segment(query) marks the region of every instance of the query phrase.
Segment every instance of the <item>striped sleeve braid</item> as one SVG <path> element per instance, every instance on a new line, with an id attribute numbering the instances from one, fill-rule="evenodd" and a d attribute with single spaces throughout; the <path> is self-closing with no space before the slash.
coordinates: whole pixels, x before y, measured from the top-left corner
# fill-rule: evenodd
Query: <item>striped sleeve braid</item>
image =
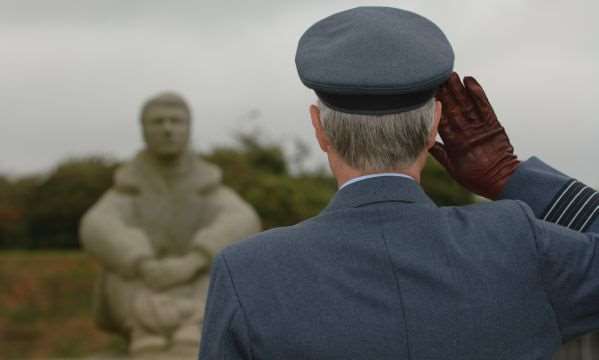
<path id="1" fill-rule="evenodd" d="M 548 207 L 548 209 L 543 217 L 543 220 L 561 225 L 577 231 L 584 232 L 599 214 L 599 193 L 593 189 L 578 181 L 572 180 L 565 185 Z"/>

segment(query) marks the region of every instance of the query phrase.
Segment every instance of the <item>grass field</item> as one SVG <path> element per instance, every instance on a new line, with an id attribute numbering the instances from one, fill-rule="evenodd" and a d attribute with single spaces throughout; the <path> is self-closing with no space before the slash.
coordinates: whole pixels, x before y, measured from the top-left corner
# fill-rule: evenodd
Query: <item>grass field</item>
<path id="1" fill-rule="evenodd" d="M 124 350 L 125 342 L 117 337 L 102 332 L 95 327 L 92 316 L 92 296 L 95 279 L 99 268 L 84 252 L 0 252 L 0 359 L 34 359 L 60 357 L 80 357 L 100 352 Z"/>

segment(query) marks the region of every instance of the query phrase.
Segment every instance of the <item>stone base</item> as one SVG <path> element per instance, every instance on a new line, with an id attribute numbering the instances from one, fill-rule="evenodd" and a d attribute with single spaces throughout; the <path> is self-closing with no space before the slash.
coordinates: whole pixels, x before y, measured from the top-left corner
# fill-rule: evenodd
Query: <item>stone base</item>
<path id="1" fill-rule="evenodd" d="M 153 353 L 144 353 L 143 355 L 135 356 L 129 356 L 128 354 L 118 353 L 104 353 L 96 354 L 86 358 L 86 360 L 135 360 L 139 359 L 148 360 L 198 360 L 199 350 L 196 346 L 177 346 L 161 352 Z"/>
<path id="2" fill-rule="evenodd" d="M 599 359 L 599 331 L 591 334 L 585 335 L 575 339 L 563 345 L 559 352 L 555 356 L 552 360 L 594 360 Z"/>

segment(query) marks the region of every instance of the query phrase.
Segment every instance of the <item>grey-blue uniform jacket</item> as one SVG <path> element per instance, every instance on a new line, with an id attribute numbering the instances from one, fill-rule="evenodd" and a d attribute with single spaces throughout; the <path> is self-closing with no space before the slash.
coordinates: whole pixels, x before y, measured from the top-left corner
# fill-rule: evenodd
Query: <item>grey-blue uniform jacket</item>
<path id="1" fill-rule="evenodd" d="M 354 183 L 338 191 L 327 208 L 317 216 L 296 225 L 267 231 L 225 249 L 214 261 L 199 359 L 265 359 L 269 360 L 316 359 L 415 359 L 420 360 L 549 359 L 563 341 L 599 328 L 599 220 L 599 195 L 592 189 L 553 169 L 534 157 L 520 165 L 508 183 L 500 201 L 461 207 L 437 207 L 414 180 L 397 177 L 378 177 Z"/>

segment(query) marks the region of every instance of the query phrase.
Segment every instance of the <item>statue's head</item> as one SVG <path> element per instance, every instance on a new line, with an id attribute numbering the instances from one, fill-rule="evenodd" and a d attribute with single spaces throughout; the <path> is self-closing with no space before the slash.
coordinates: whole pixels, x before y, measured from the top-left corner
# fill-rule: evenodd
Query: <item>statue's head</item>
<path id="1" fill-rule="evenodd" d="M 190 138 L 191 122 L 191 112 L 189 107 L 183 97 L 173 92 L 163 92 L 147 100 L 142 108 L 140 117 L 143 130 L 143 137 L 149 152 L 158 158 L 165 160 L 175 159 L 182 155 L 186 150 L 188 146 Z"/>

